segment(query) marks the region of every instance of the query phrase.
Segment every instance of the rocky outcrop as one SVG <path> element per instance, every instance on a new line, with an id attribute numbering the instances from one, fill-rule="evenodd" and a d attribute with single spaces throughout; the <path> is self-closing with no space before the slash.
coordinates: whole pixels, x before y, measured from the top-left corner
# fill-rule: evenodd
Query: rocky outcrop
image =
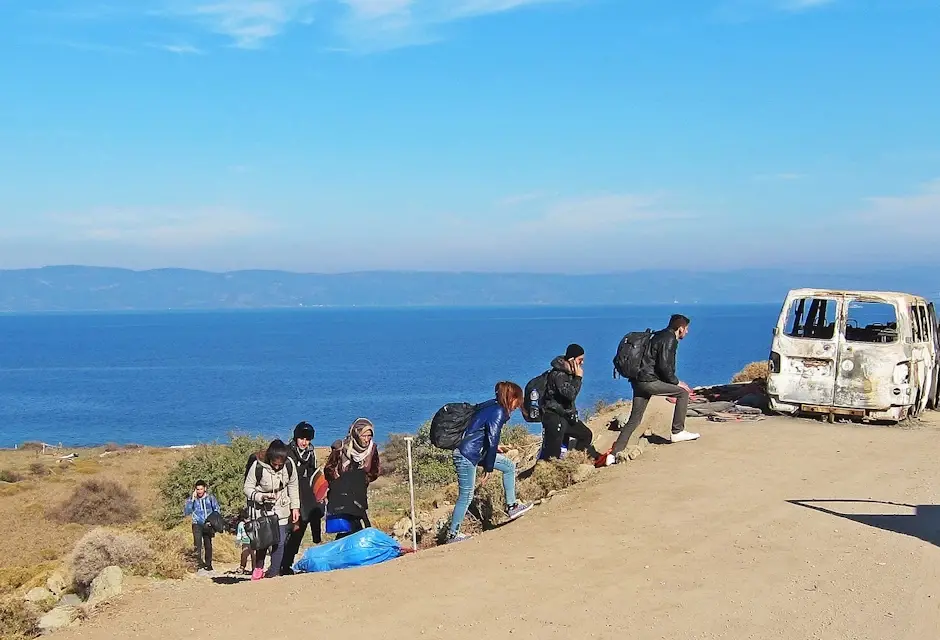
<path id="1" fill-rule="evenodd" d="M 53 609 L 41 617 L 38 622 L 38 628 L 42 634 L 49 634 L 61 629 L 77 624 L 80 618 L 81 614 L 78 608 L 71 606 L 60 606 Z"/>
<path id="2" fill-rule="evenodd" d="M 53 593 L 44 587 L 39 587 L 32 589 L 26 594 L 24 599 L 27 603 L 36 604 L 42 603 L 55 597 Z"/>
<path id="3" fill-rule="evenodd" d="M 89 592 L 88 605 L 92 607 L 105 601 L 121 594 L 123 590 L 123 572 L 118 566 L 109 566 L 103 570 L 93 581 Z"/>

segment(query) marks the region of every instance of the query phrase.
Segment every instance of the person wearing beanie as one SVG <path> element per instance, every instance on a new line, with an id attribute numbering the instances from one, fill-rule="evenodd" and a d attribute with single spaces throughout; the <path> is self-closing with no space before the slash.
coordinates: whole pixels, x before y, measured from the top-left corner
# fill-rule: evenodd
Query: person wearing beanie
<path id="1" fill-rule="evenodd" d="M 539 403 L 542 411 L 543 443 L 540 458 L 544 460 L 560 457 L 562 445 L 574 439 L 573 449 L 586 452 L 594 459 L 598 454 L 592 444 L 594 433 L 579 419 L 576 400 L 582 386 L 585 349 L 578 344 L 570 344 L 563 355 L 553 359 L 547 381 L 544 397 Z"/>
<path id="2" fill-rule="evenodd" d="M 317 468 L 316 454 L 313 444 L 315 429 L 307 422 L 300 422 L 295 426 L 292 439 L 288 445 L 289 455 L 293 461 L 298 474 L 298 482 L 301 504 L 299 521 L 290 527 L 285 545 L 281 568 L 281 575 L 291 575 L 294 561 L 299 550 L 308 525 L 310 528 L 313 541 L 316 545 L 322 541 L 321 524 L 323 516 L 323 508 L 316 500 L 313 488 L 313 478 Z"/>

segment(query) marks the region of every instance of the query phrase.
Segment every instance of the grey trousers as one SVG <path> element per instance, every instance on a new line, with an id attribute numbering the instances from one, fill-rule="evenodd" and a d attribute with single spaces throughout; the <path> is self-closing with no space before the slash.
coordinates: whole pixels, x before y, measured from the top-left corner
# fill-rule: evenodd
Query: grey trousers
<path id="1" fill-rule="evenodd" d="M 688 409 L 689 399 L 689 393 L 681 387 L 657 380 L 652 382 L 630 382 L 633 389 L 633 399 L 631 413 L 627 423 L 622 429 L 618 438 L 613 447 L 613 453 L 617 454 L 624 450 L 635 430 L 640 426 L 650 399 L 654 396 L 671 397 L 676 398 L 676 403 L 671 430 L 673 434 L 682 432 L 685 428 L 685 421 Z"/>

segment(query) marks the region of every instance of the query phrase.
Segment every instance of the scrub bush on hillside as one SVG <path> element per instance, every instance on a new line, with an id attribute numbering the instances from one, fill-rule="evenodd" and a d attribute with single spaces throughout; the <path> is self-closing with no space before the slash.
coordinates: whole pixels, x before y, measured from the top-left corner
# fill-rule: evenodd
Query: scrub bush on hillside
<path id="1" fill-rule="evenodd" d="M 60 505 L 57 512 L 58 518 L 63 522 L 67 523 L 93 525 L 113 525 L 126 524 L 139 520 L 141 513 L 137 498 L 122 485 L 110 480 L 100 479 L 90 479 L 81 483 L 67 500 Z"/>
<path id="2" fill-rule="evenodd" d="M 249 456 L 264 448 L 268 444 L 263 438 L 240 435 L 230 436 L 230 443 L 223 445 L 203 445 L 196 448 L 167 472 L 158 485 L 162 503 L 160 519 L 165 526 L 171 527 L 183 520 L 183 504 L 192 493 L 195 482 L 201 479 L 208 483 L 210 492 L 216 496 L 224 516 L 233 516 L 246 504 L 243 490 L 245 469 Z"/>
<path id="3" fill-rule="evenodd" d="M 153 560 L 153 552 L 146 540 L 134 534 L 118 533 L 102 528 L 98 528 L 91 531 L 78 541 L 73 550 L 71 560 L 75 584 L 82 592 L 86 591 L 96 577 L 108 566 L 117 566 L 123 569 L 146 574 Z"/>

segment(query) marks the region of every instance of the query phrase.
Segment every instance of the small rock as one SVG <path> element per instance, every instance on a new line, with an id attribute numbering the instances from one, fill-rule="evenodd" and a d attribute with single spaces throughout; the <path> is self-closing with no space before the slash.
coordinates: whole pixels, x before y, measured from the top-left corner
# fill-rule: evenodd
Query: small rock
<path id="1" fill-rule="evenodd" d="M 61 596 L 69 587 L 71 583 L 71 580 L 67 579 L 63 573 L 59 571 L 55 571 L 47 580 L 46 587 L 54 596 Z"/>
<path id="2" fill-rule="evenodd" d="M 121 594 L 123 590 L 123 572 L 118 566 L 111 566 L 106 568 L 93 580 L 89 594 L 88 602 L 92 606 Z"/>
<path id="3" fill-rule="evenodd" d="M 41 633 L 48 634 L 68 626 L 77 620 L 79 616 L 79 610 L 71 606 L 59 606 L 42 616 L 38 622 L 38 626 Z"/>
<path id="4" fill-rule="evenodd" d="M 76 607 L 80 606 L 84 603 L 79 596 L 75 594 L 67 594 L 63 596 L 59 602 L 59 606 L 69 606 Z"/>
<path id="5" fill-rule="evenodd" d="M 642 455 L 643 451 L 640 447 L 634 447 L 629 450 L 628 456 L 631 461 L 636 459 Z"/>
<path id="6" fill-rule="evenodd" d="M 48 589 L 41 587 L 37 587 L 29 591 L 24 598 L 26 602 L 37 604 L 45 601 L 54 597 L 54 594 Z"/>
<path id="7" fill-rule="evenodd" d="M 412 528 L 412 522 L 410 518 L 407 517 L 402 519 L 397 523 L 395 525 L 393 529 L 393 536 L 402 540 L 410 535 Z"/>

